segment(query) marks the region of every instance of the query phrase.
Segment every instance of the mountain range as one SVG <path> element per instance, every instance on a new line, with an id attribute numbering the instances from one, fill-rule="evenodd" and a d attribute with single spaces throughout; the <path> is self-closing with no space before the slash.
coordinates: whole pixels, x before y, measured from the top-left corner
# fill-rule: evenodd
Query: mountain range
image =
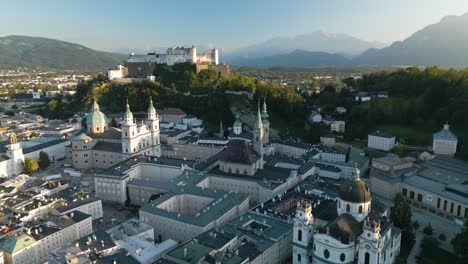
<path id="1" fill-rule="evenodd" d="M 269 47 L 278 47 L 283 41 L 270 40 L 262 44 L 235 51 L 227 61 L 235 65 L 248 66 L 307 66 L 311 67 L 324 66 L 358 65 L 371 66 L 402 66 L 409 65 L 426 66 L 435 65 L 453 67 L 464 67 L 468 66 L 468 22 L 468 13 L 460 16 L 446 16 L 439 22 L 425 27 L 402 41 L 395 42 L 387 47 L 381 48 L 371 47 L 358 56 L 350 57 L 347 51 L 358 50 L 353 37 L 342 38 L 341 46 L 335 46 L 336 40 L 335 35 L 328 35 L 319 31 L 309 36 L 321 36 L 321 46 L 312 45 L 305 47 L 299 47 L 295 50 L 276 53 Z M 248 52 L 254 50 L 269 51 L 268 55 L 252 58 Z M 324 48 L 328 38 L 329 40 L 329 48 Z"/>
<path id="2" fill-rule="evenodd" d="M 360 54 L 370 48 L 380 48 L 386 46 L 386 43 L 365 41 L 345 34 L 335 34 L 322 31 L 316 31 L 309 34 L 300 35 L 291 38 L 281 37 L 268 40 L 259 44 L 244 47 L 223 55 L 222 59 L 229 63 L 238 64 L 242 64 L 244 60 L 249 60 L 282 54 L 286 54 L 297 50 L 317 52 L 333 53 L 340 54 L 346 57 L 352 57 Z"/>
<path id="3" fill-rule="evenodd" d="M 121 54 L 97 51 L 78 44 L 62 41 L 47 38 L 12 35 L 13 36 L 0 37 L 0 68 L 9 69 L 17 67 L 26 67 L 34 69 L 45 69 L 72 70 L 99 71 L 103 71 L 112 66 L 122 63 L 126 56 Z"/>
<path id="4" fill-rule="evenodd" d="M 261 66 L 265 67 L 279 66 L 316 67 L 343 66 L 403 66 L 410 65 L 425 66 L 434 65 L 454 67 L 468 67 L 468 13 L 460 16 L 446 16 L 439 22 L 425 27 L 404 40 L 395 42 L 385 48 L 383 43 L 364 41 L 345 34 L 332 34 L 319 31 L 291 38 L 276 38 L 228 53 L 220 52 L 220 61 L 240 66 Z M 46 38 L 21 36 L 0 37 L 0 69 L 10 69 L 16 67 L 43 68 L 50 69 L 103 71 L 109 67 L 122 63 L 127 55 L 116 53 L 96 51 L 78 44 Z M 158 51 L 165 48 L 157 47 Z"/>

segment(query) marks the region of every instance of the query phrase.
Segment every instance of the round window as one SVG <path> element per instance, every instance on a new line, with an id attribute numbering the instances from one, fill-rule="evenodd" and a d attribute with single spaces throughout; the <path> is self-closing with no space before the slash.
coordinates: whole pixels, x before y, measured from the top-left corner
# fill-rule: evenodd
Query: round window
<path id="1" fill-rule="evenodd" d="M 324 256 L 327 260 L 329 258 L 330 254 L 328 250 L 326 248 L 324 251 Z"/>

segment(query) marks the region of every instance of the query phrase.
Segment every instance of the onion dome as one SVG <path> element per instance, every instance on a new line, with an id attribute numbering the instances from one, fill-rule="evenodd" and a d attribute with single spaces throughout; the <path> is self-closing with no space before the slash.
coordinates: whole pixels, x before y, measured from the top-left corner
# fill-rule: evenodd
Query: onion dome
<path id="1" fill-rule="evenodd" d="M 234 127 L 241 127 L 242 125 L 242 123 L 241 123 L 239 114 L 236 113 L 235 115 L 235 119 L 236 119 L 234 123 Z"/>
<path id="2" fill-rule="evenodd" d="M 87 116 L 86 119 L 86 123 L 88 127 L 93 127 L 98 124 L 100 124 L 107 125 L 108 121 L 107 122 L 107 118 L 104 113 L 101 112 L 96 100 L 94 100 L 94 102 L 92 106 L 91 111 Z"/>
<path id="3" fill-rule="evenodd" d="M 129 121 L 133 120 L 133 115 L 131 111 L 130 110 L 129 103 L 128 105 L 128 100 L 127 98 L 126 105 L 126 110 L 123 115 L 123 119 L 126 120 L 131 120 Z"/>
<path id="4" fill-rule="evenodd" d="M 353 203 L 366 203 L 371 201 L 371 196 L 369 187 L 365 183 L 365 182 L 360 179 L 359 175 L 359 171 L 356 164 L 354 179 L 350 180 L 346 180 L 342 183 L 338 194 L 341 200 Z"/>
<path id="5" fill-rule="evenodd" d="M 153 104 L 152 96 L 150 97 L 150 101 L 149 105 L 148 110 L 147 109 L 148 114 L 156 114 L 156 110 Z"/>

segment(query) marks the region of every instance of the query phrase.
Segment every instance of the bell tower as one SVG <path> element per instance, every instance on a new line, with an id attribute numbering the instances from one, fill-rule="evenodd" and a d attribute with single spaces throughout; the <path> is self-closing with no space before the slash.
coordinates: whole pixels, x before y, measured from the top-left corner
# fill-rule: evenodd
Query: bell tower
<path id="1" fill-rule="evenodd" d="M 11 159 L 11 173 L 15 175 L 16 175 L 20 174 L 22 170 L 22 166 L 24 161 L 24 157 L 23 152 L 20 145 L 17 140 L 17 136 L 13 131 L 9 136 L 9 143 L 7 146 L 7 154 Z"/>
<path id="2" fill-rule="evenodd" d="M 293 264 L 307 263 L 308 260 L 312 253 L 311 250 L 311 241 L 313 234 L 314 223 L 314 219 L 312 213 L 311 203 L 308 201 L 300 201 L 297 205 L 296 213 L 294 218 L 293 233 Z"/>
<path id="3" fill-rule="evenodd" d="M 146 121 L 147 127 L 150 132 L 151 136 L 150 135 L 151 149 L 151 155 L 157 156 L 160 157 L 161 153 L 160 139 L 159 118 L 159 117 L 153 104 L 153 101 L 151 96 L 150 98 L 149 105 L 147 113 L 147 119 Z"/>
<path id="4" fill-rule="evenodd" d="M 137 126 L 134 121 L 133 115 L 131 111 L 128 103 L 128 99 L 127 98 L 126 106 L 126 110 L 123 115 L 123 119 L 121 127 L 122 137 L 122 153 L 127 154 L 133 154 L 138 152 L 139 151 L 138 147 L 137 136 Z"/>

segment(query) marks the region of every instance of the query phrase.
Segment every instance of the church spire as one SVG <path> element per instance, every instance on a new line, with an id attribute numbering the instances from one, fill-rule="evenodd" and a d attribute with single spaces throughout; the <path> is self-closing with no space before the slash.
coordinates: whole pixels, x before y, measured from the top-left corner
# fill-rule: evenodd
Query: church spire
<path id="1" fill-rule="evenodd" d="M 354 171 L 354 179 L 355 181 L 359 181 L 361 180 L 360 177 L 360 170 L 358 168 L 358 164 L 356 161 Z"/>
<path id="2" fill-rule="evenodd" d="M 264 98 L 263 104 L 262 115 L 261 113 L 262 119 L 262 120 L 267 121 L 269 117 L 267 110 L 267 108 L 266 99 Z"/>
<path id="3" fill-rule="evenodd" d="M 262 118 L 260 108 L 260 103 L 258 100 L 258 105 L 256 121 L 255 126 L 256 129 L 262 129 L 263 127 Z"/>
<path id="4" fill-rule="evenodd" d="M 128 122 L 133 122 L 133 115 L 131 111 L 130 112 L 130 107 L 128 103 L 128 99 L 126 99 L 126 110 L 123 115 L 123 119 Z"/>

